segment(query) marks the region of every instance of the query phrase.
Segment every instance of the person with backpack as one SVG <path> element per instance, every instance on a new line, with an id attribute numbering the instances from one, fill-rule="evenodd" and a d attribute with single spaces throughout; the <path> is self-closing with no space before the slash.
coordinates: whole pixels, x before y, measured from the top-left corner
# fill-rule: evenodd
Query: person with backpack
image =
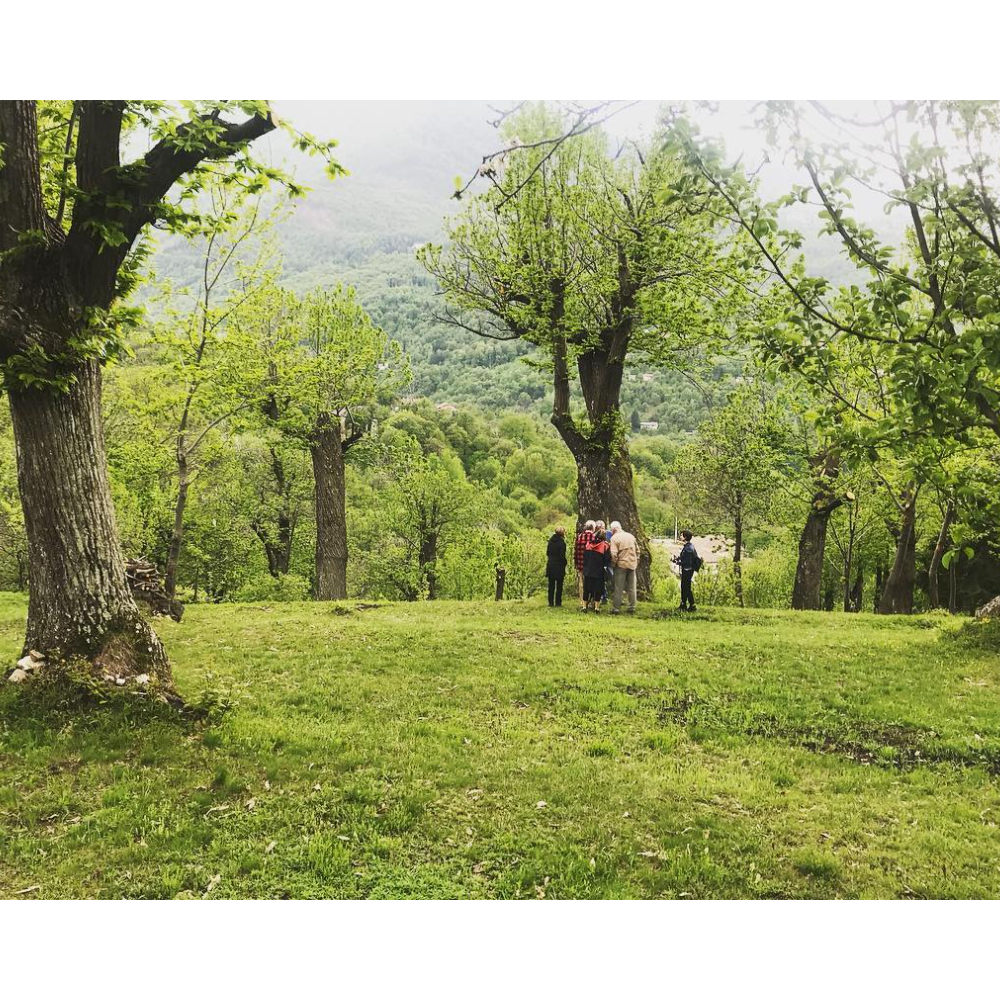
<path id="1" fill-rule="evenodd" d="M 585 547 L 583 564 L 584 584 L 582 613 L 591 610 L 598 612 L 604 596 L 608 569 L 611 565 L 610 547 L 602 532 L 594 532 Z"/>
<path id="2" fill-rule="evenodd" d="M 679 610 L 696 611 L 692 587 L 693 575 L 703 567 L 703 560 L 696 551 L 692 543 L 693 533 L 686 529 L 680 533 L 684 541 L 680 554 L 672 560 L 680 566 L 681 592 Z"/>

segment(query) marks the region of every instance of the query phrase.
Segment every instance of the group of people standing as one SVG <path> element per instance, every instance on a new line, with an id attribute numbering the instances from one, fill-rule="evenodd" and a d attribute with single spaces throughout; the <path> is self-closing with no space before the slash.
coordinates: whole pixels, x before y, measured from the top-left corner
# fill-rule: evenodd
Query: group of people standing
<path id="1" fill-rule="evenodd" d="M 627 612 L 631 614 L 636 611 L 637 591 L 636 573 L 639 561 L 639 547 L 634 535 L 624 530 L 618 521 L 612 521 L 607 528 L 602 520 L 588 520 L 574 541 L 574 565 L 577 573 L 578 591 L 581 611 L 599 611 L 601 605 L 607 603 L 610 589 L 612 593 L 612 614 L 620 613 L 625 594 L 629 595 Z M 548 599 L 550 608 L 561 606 L 563 583 L 568 563 L 565 528 L 559 527 L 549 541 L 547 552 Z"/>
<path id="2" fill-rule="evenodd" d="M 637 598 L 637 571 L 639 560 L 639 546 L 634 535 L 624 530 L 617 520 L 606 527 L 603 520 L 588 520 L 574 542 L 574 558 L 581 612 L 597 611 L 608 601 L 609 585 L 613 593 L 611 614 L 620 614 L 624 596 L 628 595 L 628 614 L 635 614 Z M 565 527 L 556 528 L 548 543 L 547 552 L 548 603 L 550 607 L 561 607 L 564 580 L 568 563 Z M 692 532 L 684 529 L 681 533 L 685 545 L 673 560 L 680 568 L 681 597 L 680 610 L 695 611 L 692 583 L 694 574 L 704 565 L 692 543 Z"/>

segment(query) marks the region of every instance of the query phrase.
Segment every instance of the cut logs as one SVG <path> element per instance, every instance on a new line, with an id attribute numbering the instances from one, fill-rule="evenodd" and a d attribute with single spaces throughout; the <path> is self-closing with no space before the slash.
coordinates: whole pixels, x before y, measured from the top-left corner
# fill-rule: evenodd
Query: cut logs
<path id="1" fill-rule="evenodd" d="M 183 613 L 183 605 L 178 601 L 167 596 L 158 569 L 154 563 L 140 559 L 129 559 L 126 563 L 126 578 L 135 599 L 146 604 L 154 615 L 168 616 L 179 622 Z"/>

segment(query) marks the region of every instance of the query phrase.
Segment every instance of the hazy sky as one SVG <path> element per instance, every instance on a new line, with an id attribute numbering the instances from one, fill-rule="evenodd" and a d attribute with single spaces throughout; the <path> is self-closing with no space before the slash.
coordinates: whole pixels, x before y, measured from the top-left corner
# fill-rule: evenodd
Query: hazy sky
<path id="1" fill-rule="evenodd" d="M 510 108 L 516 101 L 277 101 L 275 110 L 299 129 L 339 141 L 337 156 L 351 175 L 331 182 L 322 175 L 322 164 L 292 150 L 284 133 L 272 133 L 255 146 L 261 156 L 292 165 L 298 177 L 313 190 L 282 228 L 288 270 L 313 268 L 321 261 L 356 260 L 370 250 L 410 250 L 413 245 L 442 238 L 442 219 L 456 211 L 455 180 L 472 176 L 484 156 L 502 146 L 492 122 L 499 116 L 496 108 Z M 705 134 L 723 139 L 729 160 L 740 158 L 747 169 L 757 169 L 765 155 L 765 136 L 754 126 L 754 101 L 731 101 L 707 107 L 688 104 L 686 109 Z M 652 137 L 662 105 L 675 102 L 646 100 L 624 108 L 603 126 L 615 139 Z M 784 219 L 810 238 L 809 253 L 824 264 L 839 255 L 839 246 L 830 237 L 816 237 L 820 226 L 815 206 L 793 206 Z M 787 192 L 793 183 L 807 182 L 790 157 L 772 149 L 758 175 L 765 198 Z M 860 190 L 855 195 L 859 214 L 890 238 L 897 238 L 901 220 L 884 216 L 879 196 Z M 858 113 L 860 105 L 839 103 L 838 111 Z"/>
<path id="2" fill-rule="evenodd" d="M 421 131 L 446 141 L 449 131 L 455 133 L 455 153 L 469 158 L 465 169 L 472 171 L 482 155 L 496 147 L 496 134 L 489 122 L 497 117 L 493 108 L 509 108 L 516 102 L 499 100 L 493 102 L 473 101 L 304 101 L 276 102 L 277 108 L 298 126 L 324 136 L 338 137 L 344 158 L 353 170 L 352 157 L 368 167 L 369 154 L 377 149 L 380 162 L 391 154 L 396 138 L 395 153 L 401 160 L 407 157 L 406 143 Z M 764 156 L 765 138 L 754 124 L 754 101 L 723 101 L 708 109 L 689 104 L 688 111 L 705 134 L 723 138 L 729 158 L 741 156 L 745 165 L 756 168 Z M 655 130 L 659 109 L 666 101 L 643 100 L 623 109 L 607 122 L 605 129 L 617 139 L 649 137 Z M 767 195 L 786 190 L 793 180 L 802 180 L 789 159 L 770 151 L 770 161 L 759 174 Z M 841 113 L 871 115 L 871 102 L 827 102 Z"/>

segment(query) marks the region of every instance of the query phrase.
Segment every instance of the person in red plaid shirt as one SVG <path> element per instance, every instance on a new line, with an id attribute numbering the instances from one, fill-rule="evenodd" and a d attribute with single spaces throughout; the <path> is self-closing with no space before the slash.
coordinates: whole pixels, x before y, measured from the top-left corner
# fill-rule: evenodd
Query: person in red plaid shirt
<path id="1" fill-rule="evenodd" d="M 585 524 L 583 529 L 576 537 L 574 549 L 574 564 L 576 568 L 578 581 L 578 591 L 582 610 L 587 608 L 584 599 L 584 555 L 587 544 L 594 540 L 595 522 L 589 519 Z"/>

